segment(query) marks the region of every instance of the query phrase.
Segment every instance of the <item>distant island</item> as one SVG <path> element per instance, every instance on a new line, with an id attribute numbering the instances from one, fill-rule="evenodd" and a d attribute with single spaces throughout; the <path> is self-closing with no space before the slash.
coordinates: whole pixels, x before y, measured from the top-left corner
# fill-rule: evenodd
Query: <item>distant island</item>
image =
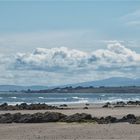
<path id="1" fill-rule="evenodd" d="M 97 87 L 91 87 L 93 86 L 88 87 L 84 87 L 80 86 L 76 87 L 68 86 L 70 87 L 62 87 L 64 88 L 59 87 L 50 89 L 42 90 L 33 90 L 27 89 L 29 90 L 24 90 L 21 92 L 30 93 L 140 93 L 140 86 L 134 86 L 118 87 L 103 87 L 105 86 Z"/>
<path id="2" fill-rule="evenodd" d="M 20 92 L 18 91 L 35 92 L 47 93 L 50 92 L 50 93 L 55 92 L 60 92 L 64 93 L 69 92 L 73 92 L 71 93 L 78 92 L 82 93 L 84 92 L 103 93 L 107 92 L 112 93 L 121 93 L 119 92 L 128 93 L 126 92 L 135 93 L 135 92 L 138 93 L 138 92 L 140 93 L 139 89 L 140 85 L 140 78 L 135 79 L 123 77 L 112 77 L 110 78 L 99 80 L 85 82 L 77 83 L 62 85 L 51 86 L 47 85 L 33 85 L 29 86 L 23 85 L 0 85 L 0 91 L 4 92 L 15 91 Z"/>

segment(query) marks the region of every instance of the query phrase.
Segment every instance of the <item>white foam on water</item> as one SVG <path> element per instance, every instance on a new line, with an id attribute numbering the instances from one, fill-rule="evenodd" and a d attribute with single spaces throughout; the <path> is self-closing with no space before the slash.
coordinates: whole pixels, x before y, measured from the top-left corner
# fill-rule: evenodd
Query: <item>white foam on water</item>
<path id="1" fill-rule="evenodd" d="M 44 99 L 44 97 L 37 97 L 40 99 Z"/>
<path id="2" fill-rule="evenodd" d="M 22 102 L 7 102 L 8 105 L 14 105 L 24 103 Z M 27 104 L 28 104 L 28 103 L 27 102 Z"/>
<path id="3" fill-rule="evenodd" d="M 85 103 L 89 103 L 88 100 L 80 100 L 82 101 L 70 102 L 71 101 L 67 102 L 44 102 L 45 104 L 54 105 L 69 104 L 76 104 Z"/>
<path id="4" fill-rule="evenodd" d="M 74 99 L 79 99 L 79 97 L 75 96 L 77 97 L 71 97 Z"/>
<path id="5" fill-rule="evenodd" d="M 83 100 L 88 100 L 88 98 L 80 97 L 79 97 L 75 96 L 77 97 L 72 97 L 72 99 Z"/>
<path id="6" fill-rule="evenodd" d="M 8 98 L 16 99 L 18 97 L 10 97 Z"/>
<path id="7" fill-rule="evenodd" d="M 103 97 L 107 95 L 104 94 L 100 96 L 102 96 Z"/>

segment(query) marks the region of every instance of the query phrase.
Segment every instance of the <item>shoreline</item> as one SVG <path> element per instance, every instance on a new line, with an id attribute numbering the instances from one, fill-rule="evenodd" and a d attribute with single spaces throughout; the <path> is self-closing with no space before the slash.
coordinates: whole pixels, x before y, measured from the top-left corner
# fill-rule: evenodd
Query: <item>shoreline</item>
<path id="1" fill-rule="evenodd" d="M 121 107 L 108 107 L 104 108 L 103 105 L 105 104 L 88 104 L 90 105 L 82 104 L 72 104 L 65 107 L 55 106 L 54 108 L 50 109 L 35 109 L 31 110 L 26 109 L 22 110 L 0 110 L 0 114 L 10 113 L 12 114 L 16 113 L 27 114 L 32 114 L 40 112 L 40 113 L 51 112 L 56 112 L 61 113 L 67 115 L 71 115 L 77 113 L 85 113 L 90 114 L 94 117 L 103 117 L 110 116 L 117 117 L 119 118 L 124 116 L 128 114 L 134 114 L 136 116 L 140 116 L 140 106 L 133 105 Z"/>

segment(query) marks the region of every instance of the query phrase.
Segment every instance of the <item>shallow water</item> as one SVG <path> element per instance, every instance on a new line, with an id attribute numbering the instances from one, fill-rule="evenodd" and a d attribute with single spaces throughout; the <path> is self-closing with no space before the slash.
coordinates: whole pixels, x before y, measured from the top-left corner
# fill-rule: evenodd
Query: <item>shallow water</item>
<path id="1" fill-rule="evenodd" d="M 9 104 L 19 104 L 24 102 L 29 103 L 38 103 L 55 104 L 68 104 L 85 103 L 97 103 L 95 104 L 109 102 L 123 101 L 127 101 L 131 100 L 133 101 L 140 100 L 140 93 L 104 93 L 68 93 L 25 93 L 7 92 L 0 92 L 0 104 L 7 102 Z"/>

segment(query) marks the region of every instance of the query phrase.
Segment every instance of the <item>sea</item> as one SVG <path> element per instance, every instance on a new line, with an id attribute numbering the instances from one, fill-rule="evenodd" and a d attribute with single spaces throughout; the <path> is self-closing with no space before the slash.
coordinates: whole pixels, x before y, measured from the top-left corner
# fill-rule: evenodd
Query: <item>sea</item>
<path id="1" fill-rule="evenodd" d="M 140 100 L 140 93 L 32 93 L 8 92 L 0 92 L 0 104 L 5 103 L 9 103 L 7 104 L 14 105 L 24 103 L 30 104 L 31 103 L 44 103 L 52 105 L 67 104 L 72 104 L 87 103 L 100 104 L 108 102 L 113 102 L 122 101 L 126 102 L 132 100 L 130 101 L 135 101 Z"/>

